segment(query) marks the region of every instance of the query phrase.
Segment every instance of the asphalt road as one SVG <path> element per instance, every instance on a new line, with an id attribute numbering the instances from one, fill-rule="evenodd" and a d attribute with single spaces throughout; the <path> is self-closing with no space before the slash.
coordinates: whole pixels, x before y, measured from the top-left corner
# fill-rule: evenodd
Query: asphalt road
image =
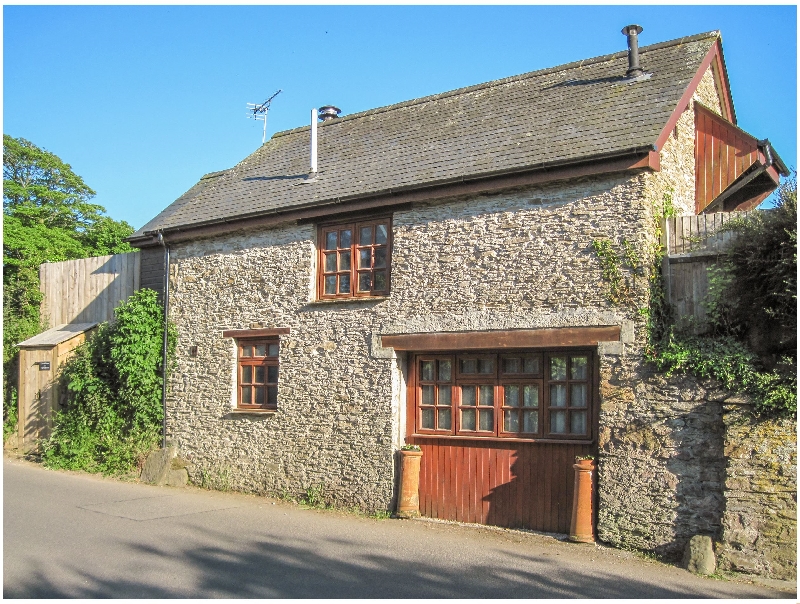
<path id="1" fill-rule="evenodd" d="M 141 485 L 74 473 L 48 471 L 28 462 L 6 457 L 4 461 L 3 582 L 4 598 L 81 597 L 133 597 L 428 598 L 549 598 L 572 597 L 609 598 L 795 598 L 795 593 L 744 583 L 701 578 L 628 552 L 595 546 L 564 543 L 550 536 L 426 521 L 379 520 L 336 512 L 303 509 L 295 505 L 247 495 Z"/>

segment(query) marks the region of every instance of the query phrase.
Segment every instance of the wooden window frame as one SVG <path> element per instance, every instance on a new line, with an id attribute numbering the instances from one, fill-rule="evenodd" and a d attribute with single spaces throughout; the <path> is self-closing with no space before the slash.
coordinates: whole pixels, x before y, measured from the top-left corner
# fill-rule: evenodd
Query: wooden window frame
<path id="1" fill-rule="evenodd" d="M 237 352 L 237 409 L 252 411 L 277 411 L 277 400 L 280 372 L 279 366 L 280 348 L 280 342 L 278 337 L 262 338 L 242 338 L 236 340 Z M 257 397 L 257 389 L 260 385 L 264 389 L 264 399 L 262 404 L 256 403 Z M 263 367 L 263 382 L 257 381 L 257 371 L 258 367 Z M 244 403 L 244 389 L 249 390 L 251 403 Z M 251 381 L 244 381 L 245 368 L 250 368 Z M 256 356 L 257 346 L 264 346 L 264 356 Z M 245 348 L 251 349 L 252 355 L 247 357 L 242 353 Z M 270 367 L 276 367 L 274 380 L 271 379 Z M 274 392 L 274 402 L 270 401 L 270 392 Z M 274 355 L 269 354 L 274 350 Z"/>
<path id="2" fill-rule="evenodd" d="M 391 286 L 392 226 L 391 216 L 383 216 L 366 219 L 326 223 L 318 226 L 317 265 L 317 298 L 321 300 L 336 299 L 385 297 L 389 295 Z M 386 243 L 377 244 L 376 229 L 378 225 L 386 225 Z M 370 287 L 368 291 L 359 289 L 361 276 L 370 274 Z M 326 277 L 335 279 L 335 293 L 325 293 Z M 327 235 L 336 231 L 336 248 L 327 249 Z M 376 274 L 385 273 L 385 289 L 376 289 Z M 361 241 L 361 229 L 371 228 L 371 242 L 365 243 Z M 350 230 L 350 244 L 340 248 L 342 232 Z M 376 267 L 376 257 L 385 249 L 385 267 Z M 370 259 L 370 267 L 361 266 L 362 252 L 368 252 Z M 342 278 L 350 279 L 348 292 L 340 292 Z M 329 270 L 327 257 L 335 257 L 335 270 Z M 349 268 L 342 268 L 343 259 L 349 255 Z"/>
<path id="3" fill-rule="evenodd" d="M 409 364 L 408 435 L 447 438 L 464 438 L 524 441 L 592 442 L 596 436 L 594 432 L 598 410 L 597 386 L 596 350 L 579 348 L 541 350 L 508 350 L 418 353 L 412 353 Z M 440 429 L 438 413 L 439 387 L 446 382 L 422 380 L 422 361 L 437 361 L 450 360 L 452 369 L 451 378 L 450 429 Z M 493 427 L 492 431 L 480 430 L 479 415 L 480 405 L 462 405 L 462 386 L 482 386 L 493 386 Z M 551 413 L 566 412 L 566 428 L 571 429 L 571 417 L 574 412 L 586 412 L 585 434 L 551 431 Z M 493 373 L 465 373 L 461 371 L 461 360 L 468 359 L 494 357 Z M 567 357 L 566 380 L 551 379 L 550 367 L 551 357 Z M 566 407 L 551 406 L 549 394 L 552 384 L 566 386 Z M 571 384 L 586 384 L 586 407 L 577 407 L 571 404 Z M 572 357 L 587 357 L 585 379 L 572 378 Z M 538 392 L 538 406 L 524 407 L 523 389 L 525 385 L 535 386 Z M 465 429 L 462 425 L 462 409 L 475 409 L 475 430 Z M 537 432 L 524 432 L 524 413 L 536 410 Z M 505 391 L 508 386 L 520 386 L 517 407 L 506 405 Z M 422 386 L 435 386 L 434 405 L 422 405 Z M 505 415 L 507 411 L 517 413 L 518 431 L 505 431 Z M 505 359 L 522 359 L 520 371 L 512 373 L 505 372 Z M 434 428 L 423 428 L 423 409 L 434 409 Z M 524 372 L 525 358 L 538 360 L 538 370 Z"/>

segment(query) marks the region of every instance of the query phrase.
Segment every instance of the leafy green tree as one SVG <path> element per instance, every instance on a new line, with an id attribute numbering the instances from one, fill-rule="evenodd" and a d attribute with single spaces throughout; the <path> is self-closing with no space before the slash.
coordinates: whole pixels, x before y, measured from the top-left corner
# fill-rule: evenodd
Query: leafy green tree
<path id="1" fill-rule="evenodd" d="M 8 420 L 15 394 L 18 353 L 17 343 L 41 331 L 46 326 L 41 324 L 39 313 L 41 298 L 38 269 L 41 263 L 134 251 L 123 239 L 134 231 L 127 222 L 110 219 L 101 205 L 89 203 L 95 192 L 57 156 L 24 139 L 3 135 L 3 315 L 4 419 Z"/>

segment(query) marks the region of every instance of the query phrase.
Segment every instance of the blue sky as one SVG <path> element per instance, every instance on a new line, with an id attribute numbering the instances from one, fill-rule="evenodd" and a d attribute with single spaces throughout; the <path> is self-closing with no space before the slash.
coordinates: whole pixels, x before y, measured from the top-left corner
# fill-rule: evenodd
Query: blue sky
<path id="1" fill-rule="evenodd" d="M 797 6 L 329 6 L 320 6 L 5 6 L 3 10 L 3 132 L 25 138 L 63 158 L 98 193 L 94 201 L 106 207 L 109 214 L 138 228 L 191 187 L 203 174 L 233 166 L 261 144 L 262 124 L 246 119 L 246 102 L 261 102 L 281 88 L 269 114 L 268 137 L 274 132 L 308 124 L 310 108 L 334 103 L 346 114 L 625 49 L 624 24 L 642 24 L 641 46 L 717 29 L 722 31 L 723 48 L 739 125 L 758 138 L 769 138 L 789 167 L 797 167 Z"/>

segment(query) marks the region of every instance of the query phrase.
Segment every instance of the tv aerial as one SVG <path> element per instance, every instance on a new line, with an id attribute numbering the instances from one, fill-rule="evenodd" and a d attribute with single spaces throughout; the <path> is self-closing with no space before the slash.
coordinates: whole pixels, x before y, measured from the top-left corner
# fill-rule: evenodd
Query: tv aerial
<path id="1" fill-rule="evenodd" d="M 247 103 L 248 118 L 264 122 L 263 130 L 262 143 L 264 145 L 266 138 L 267 116 L 272 100 L 283 90 L 279 90 L 261 104 Z"/>

